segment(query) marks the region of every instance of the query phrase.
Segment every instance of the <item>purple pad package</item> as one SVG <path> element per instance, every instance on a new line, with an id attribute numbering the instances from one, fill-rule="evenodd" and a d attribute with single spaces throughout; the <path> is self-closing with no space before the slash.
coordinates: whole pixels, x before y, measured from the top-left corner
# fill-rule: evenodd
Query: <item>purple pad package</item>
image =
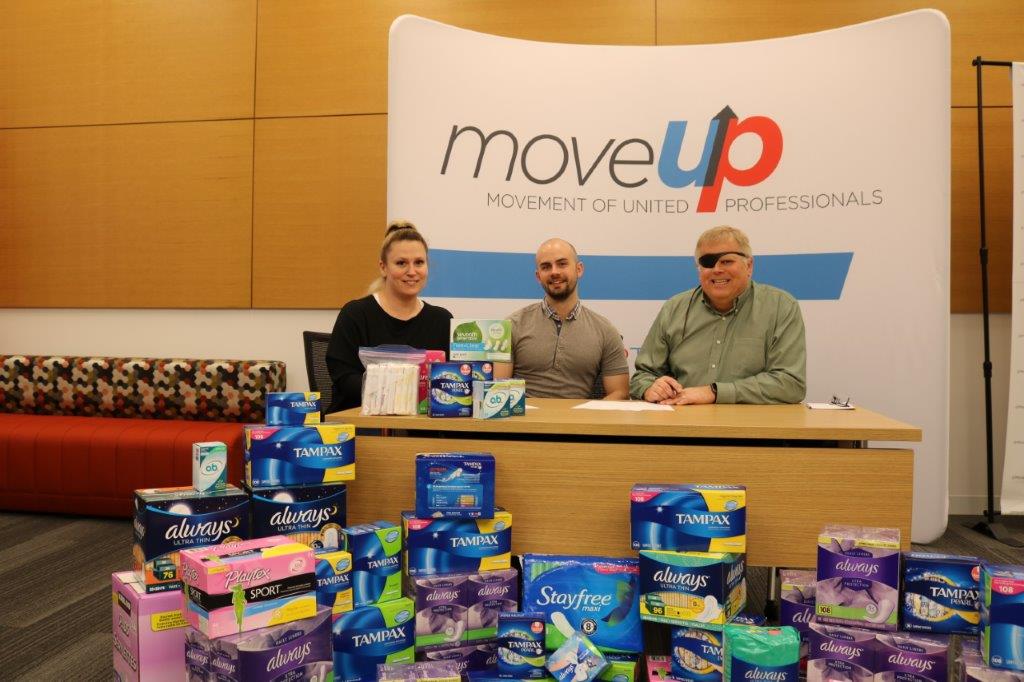
<path id="1" fill-rule="evenodd" d="M 816 620 L 820 622 L 887 631 L 897 630 L 900 575 L 900 533 L 898 529 L 875 528 L 835 525 L 825 527 L 818 538 L 816 601 Z"/>
<path id="2" fill-rule="evenodd" d="M 518 611 L 518 573 L 514 568 L 501 570 L 476 572 L 468 577 L 465 588 L 465 603 L 467 607 L 467 625 L 468 639 L 472 640 L 492 638 L 496 636 L 499 612 Z"/>
<path id="3" fill-rule="evenodd" d="M 490 669 L 495 669 L 497 662 L 497 640 L 484 640 L 453 647 L 432 647 L 417 655 L 422 661 L 450 661 L 457 665 L 460 673 Z"/>
<path id="4" fill-rule="evenodd" d="M 325 680 L 332 669 L 331 608 L 321 606 L 314 617 L 211 640 L 210 670 L 219 682 L 242 681 L 260 682 L 283 679 L 292 680 Z"/>
<path id="5" fill-rule="evenodd" d="M 876 671 L 876 652 L 875 633 L 867 631 L 815 623 L 811 623 L 807 634 L 809 643 L 809 658 L 807 666 L 807 682 L 871 682 Z"/>
<path id="6" fill-rule="evenodd" d="M 416 615 L 415 619 L 416 645 L 417 650 L 430 646 L 442 645 L 455 646 L 466 638 L 467 621 L 465 599 L 467 575 L 449 575 L 414 579 L 412 586 L 409 592 L 415 603 Z"/>
<path id="7" fill-rule="evenodd" d="M 888 633 L 876 635 L 876 682 L 893 682 L 897 680 L 908 680 L 912 682 L 943 682 L 948 679 L 949 667 L 949 637 L 941 635 L 925 635 L 905 633 Z"/>

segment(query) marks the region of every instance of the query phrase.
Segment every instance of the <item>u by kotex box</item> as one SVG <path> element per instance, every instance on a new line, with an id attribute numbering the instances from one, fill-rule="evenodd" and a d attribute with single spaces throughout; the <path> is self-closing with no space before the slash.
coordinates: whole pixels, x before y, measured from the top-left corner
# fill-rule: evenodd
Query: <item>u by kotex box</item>
<path id="1" fill-rule="evenodd" d="M 900 529 L 875 528 L 839 525 L 825 526 L 818 538 L 816 600 L 816 618 L 818 622 L 870 629 L 893 631 L 897 629 L 899 610 L 900 556 Z"/>
<path id="2" fill-rule="evenodd" d="M 185 598 L 184 616 L 192 627 L 211 638 L 248 631 L 314 616 L 316 611 L 314 562 L 312 549 L 283 536 L 272 536 L 232 544 L 184 550 L 181 556 Z"/>
<path id="3" fill-rule="evenodd" d="M 493 455 L 486 453 L 421 453 L 416 455 L 416 518 L 494 518 L 495 463 Z"/>
<path id="4" fill-rule="evenodd" d="M 1024 671 L 1024 565 L 997 565 L 983 563 L 981 567 L 981 648 L 983 661 L 990 667 L 1019 671 Z"/>
<path id="5" fill-rule="evenodd" d="M 330 608 L 334 618 L 343 613 L 353 609 L 352 567 L 351 554 L 344 550 L 320 550 L 314 552 L 316 587 L 316 598 L 319 606 Z"/>
<path id="6" fill-rule="evenodd" d="M 346 525 L 347 489 L 345 485 L 271 487 L 248 491 L 251 499 L 253 537 L 262 537 L 277 535 L 285 535 L 316 550 L 323 549 L 344 549 L 341 531 Z"/>
<path id="7" fill-rule="evenodd" d="M 405 543 L 405 573 L 410 576 L 419 576 L 505 569 L 511 567 L 512 514 L 496 506 L 493 519 L 419 519 L 410 511 L 402 511 L 402 527 Z"/>
<path id="8" fill-rule="evenodd" d="M 190 486 L 136 490 L 133 501 L 134 514 L 133 525 L 133 566 L 138 582 L 149 592 L 181 590 L 179 550 L 193 547 L 236 542 L 250 537 L 250 504 L 248 496 L 236 486 L 228 485 L 225 490 L 205 493 L 199 493 Z"/>
<path id="9" fill-rule="evenodd" d="M 402 565 L 402 531 L 397 525 L 388 521 L 380 520 L 348 527 L 341 530 L 352 559 L 352 596 L 354 608 L 370 605 L 395 599 L 402 595 L 401 573 Z"/>
<path id="10" fill-rule="evenodd" d="M 282 680 L 319 682 L 331 679 L 333 665 L 332 660 L 331 622 L 329 609 L 320 608 L 313 617 L 256 630 L 209 640 L 208 680 L 220 682 L 277 682 Z"/>
<path id="11" fill-rule="evenodd" d="M 512 325 L 510 320 L 489 320 L 451 319 L 450 324 L 450 347 L 449 359 L 454 361 L 469 360 L 495 362 L 511 362 Z"/>
<path id="12" fill-rule="evenodd" d="M 137 682 L 144 680 L 156 682 L 178 682 L 185 677 L 185 665 L 183 657 L 184 637 L 187 624 L 181 613 L 182 600 L 179 591 L 148 594 L 131 571 L 112 573 L 113 635 L 113 668 L 119 680 Z"/>
<path id="13" fill-rule="evenodd" d="M 546 649 L 555 651 L 566 638 L 551 622 L 552 614 L 561 613 L 575 630 L 582 632 L 604 653 L 642 652 L 643 648 L 642 628 L 638 611 L 639 595 L 639 567 L 637 559 L 588 556 L 525 554 L 522 558 L 523 580 L 522 611 L 544 613 L 548 624 L 546 630 Z"/>
<path id="14" fill-rule="evenodd" d="M 977 557 L 927 553 L 911 552 L 903 554 L 902 613 L 903 630 L 944 634 L 956 634 L 977 635 L 980 619 L 979 590 L 981 560 Z"/>
<path id="15" fill-rule="evenodd" d="M 265 423 L 269 425 L 284 426 L 292 426 L 315 425 L 321 423 L 321 397 L 319 392 L 268 392 L 266 398 L 267 402 Z"/>
<path id="16" fill-rule="evenodd" d="M 633 486 L 631 493 L 631 543 L 633 549 L 744 553 L 746 549 L 746 490 L 744 486 L 703 484 L 638 484 Z"/>
<path id="17" fill-rule="evenodd" d="M 271 487 L 345 482 L 355 479 L 355 427 L 350 424 L 321 424 L 313 426 L 274 426 L 244 425 L 245 484 L 252 489 Z"/>
<path id="18" fill-rule="evenodd" d="M 671 669 L 673 678 L 682 682 L 722 682 L 722 633 L 701 628 L 675 628 L 671 629 Z"/>
<path id="19" fill-rule="evenodd" d="M 680 552 L 640 550 L 640 619 L 682 626 L 698 627 L 718 631 L 727 622 L 742 611 L 746 603 L 745 554 Z"/>
<path id="20" fill-rule="evenodd" d="M 411 599 L 399 598 L 390 601 L 357 608 L 338 617 L 332 625 L 334 676 L 335 682 L 373 682 L 376 678 L 378 665 L 409 663 L 414 662 L 414 623 Z"/>

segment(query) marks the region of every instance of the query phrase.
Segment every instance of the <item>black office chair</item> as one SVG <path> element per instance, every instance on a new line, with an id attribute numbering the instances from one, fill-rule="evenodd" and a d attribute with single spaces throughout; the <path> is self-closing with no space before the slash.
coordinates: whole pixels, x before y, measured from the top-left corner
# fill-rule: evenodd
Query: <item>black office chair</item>
<path id="1" fill-rule="evenodd" d="M 309 390 L 320 392 L 321 396 L 322 413 L 326 414 L 331 405 L 333 388 L 330 375 L 325 358 L 331 334 L 321 332 L 303 331 L 303 341 Z"/>

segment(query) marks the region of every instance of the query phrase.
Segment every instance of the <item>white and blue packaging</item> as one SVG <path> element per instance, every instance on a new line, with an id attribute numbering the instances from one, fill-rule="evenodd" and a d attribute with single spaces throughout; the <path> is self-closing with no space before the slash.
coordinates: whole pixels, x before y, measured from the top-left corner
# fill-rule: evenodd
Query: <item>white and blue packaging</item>
<path id="1" fill-rule="evenodd" d="M 485 453 L 421 453 L 416 455 L 416 518 L 494 518 L 495 463 L 493 455 Z"/>
<path id="2" fill-rule="evenodd" d="M 546 668 L 558 682 L 593 682 L 608 666 L 608 662 L 597 647 L 582 633 L 574 629 L 561 611 L 550 615 L 551 624 L 565 637 L 564 641 L 546 661 Z"/>
<path id="3" fill-rule="evenodd" d="M 477 419 L 489 419 L 506 418 L 512 416 L 511 410 L 509 385 L 507 380 L 495 380 L 491 381 L 473 381 L 473 417 Z"/>
<path id="4" fill-rule="evenodd" d="M 541 679 L 546 677 L 545 664 L 545 618 L 542 612 L 504 612 L 499 615 L 497 630 L 497 669 L 498 677 L 517 679 Z"/>
<path id="5" fill-rule="evenodd" d="M 265 425 L 290 426 L 314 425 L 321 423 L 321 396 L 319 392 L 268 392 L 267 398 Z"/>
<path id="6" fill-rule="evenodd" d="M 192 445 L 192 476 L 193 488 L 197 491 L 202 493 L 226 490 L 227 484 L 227 445 L 222 442 L 199 442 Z"/>

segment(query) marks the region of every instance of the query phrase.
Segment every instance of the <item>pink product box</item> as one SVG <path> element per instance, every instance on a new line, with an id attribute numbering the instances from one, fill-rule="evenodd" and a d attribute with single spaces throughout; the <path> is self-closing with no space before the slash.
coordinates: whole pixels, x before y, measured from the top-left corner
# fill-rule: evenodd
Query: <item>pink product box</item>
<path id="1" fill-rule="evenodd" d="M 671 676 L 671 656 L 649 655 L 646 656 L 647 678 L 648 682 L 661 682 L 664 680 L 674 680 Z"/>
<path id="2" fill-rule="evenodd" d="M 316 613 L 314 558 L 311 548 L 279 535 L 230 544 L 181 551 L 182 578 L 185 585 L 185 603 L 183 614 L 188 624 L 208 637 L 215 638 L 311 617 Z"/>
<path id="3" fill-rule="evenodd" d="M 445 351 L 439 350 L 425 350 L 425 361 L 419 365 L 419 381 L 417 410 L 419 414 L 427 414 L 429 405 L 429 378 L 428 374 L 430 364 L 436 362 L 446 362 L 446 355 Z"/>
<path id="4" fill-rule="evenodd" d="M 133 571 L 112 573 L 113 655 L 114 679 L 121 681 L 180 682 L 185 676 L 185 662 L 182 655 L 186 626 L 182 613 L 182 594 L 179 590 L 147 594 L 143 585 L 138 582 Z"/>

